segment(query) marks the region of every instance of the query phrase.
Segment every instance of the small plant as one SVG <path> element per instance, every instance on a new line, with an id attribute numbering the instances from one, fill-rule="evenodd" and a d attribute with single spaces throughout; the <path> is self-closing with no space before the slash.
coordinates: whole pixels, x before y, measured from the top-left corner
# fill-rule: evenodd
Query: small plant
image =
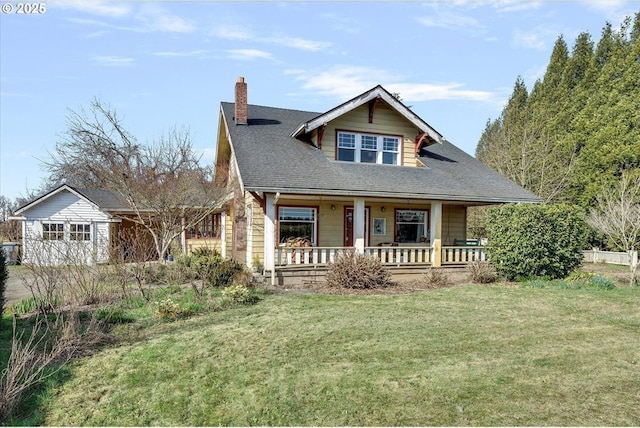
<path id="1" fill-rule="evenodd" d="M 247 286 L 237 284 L 239 285 L 232 285 L 224 288 L 221 293 L 223 298 L 228 299 L 233 302 L 238 303 L 244 303 L 248 301 L 251 297 L 251 292 Z"/>
<path id="2" fill-rule="evenodd" d="M 474 282 L 483 284 L 495 282 L 498 276 L 495 267 L 488 262 L 484 261 L 475 261 L 467 264 L 467 270 L 470 279 Z"/>
<path id="3" fill-rule="evenodd" d="M 157 319 L 168 321 L 173 321 L 186 316 L 180 305 L 169 298 L 163 300 L 156 302 L 156 309 L 155 314 Z"/>
<path id="4" fill-rule="evenodd" d="M 615 288 L 615 282 L 610 278 L 605 276 L 595 275 L 590 277 L 588 283 L 589 286 L 600 289 L 606 289 L 606 290 Z"/>
<path id="5" fill-rule="evenodd" d="M 450 276 L 442 269 L 429 267 L 422 275 L 421 280 L 423 283 L 431 288 L 438 288 L 447 286 L 452 284 Z"/>
<path id="6" fill-rule="evenodd" d="M 364 254 L 356 253 L 352 250 L 348 250 L 337 256 L 334 262 L 330 263 L 326 277 L 326 283 L 329 287 L 336 288 L 363 289 L 372 289 L 386 287 L 391 285 L 390 275 L 378 259 Z"/>

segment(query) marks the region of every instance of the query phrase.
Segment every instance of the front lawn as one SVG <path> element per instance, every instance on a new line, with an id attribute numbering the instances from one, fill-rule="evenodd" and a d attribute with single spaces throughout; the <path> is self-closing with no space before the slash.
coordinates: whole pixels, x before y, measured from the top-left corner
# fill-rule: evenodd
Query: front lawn
<path id="1" fill-rule="evenodd" d="M 344 296 L 307 293 L 281 293 L 266 295 L 260 303 L 163 323 L 120 325 L 126 340 L 72 364 L 63 381 L 42 395 L 43 425 L 287 425 L 341 426 L 348 425 L 640 425 L 640 288 L 591 289 L 529 288 L 511 285 L 480 286 L 464 285 L 437 290 L 397 295 L 366 295 Z"/>

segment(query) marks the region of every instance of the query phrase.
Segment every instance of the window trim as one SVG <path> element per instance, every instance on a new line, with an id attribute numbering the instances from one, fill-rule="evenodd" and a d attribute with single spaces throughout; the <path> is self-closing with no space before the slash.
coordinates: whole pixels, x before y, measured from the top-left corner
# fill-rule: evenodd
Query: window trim
<path id="1" fill-rule="evenodd" d="M 42 222 L 42 239 L 46 241 L 64 241 L 65 228 L 63 222 L 48 221 L 46 222 Z M 52 226 L 56 226 L 54 228 L 52 231 Z"/>
<path id="2" fill-rule="evenodd" d="M 84 242 L 91 241 L 91 223 L 70 223 L 69 228 L 69 241 L 75 241 Z M 78 226 L 82 227 L 82 230 L 80 231 L 77 230 Z M 89 230 L 84 230 L 86 226 Z M 83 239 L 78 239 L 79 236 Z M 73 230 L 75 226 L 75 230 Z"/>
<path id="3" fill-rule="evenodd" d="M 373 132 L 367 132 L 353 131 L 342 129 L 336 129 L 335 146 L 335 161 L 359 163 L 366 163 L 380 165 L 394 165 L 401 166 L 403 162 L 402 154 L 403 150 L 403 135 L 384 134 Z M 374 152 L 370 149 L 363 148 L 363 137 L 375 137 L 376 141 L 376 162 L 362 162 L 362 152 Z M 350 135 L 354 136 L 354 143 L 355 147 L 341 147 L 341 135 Z M 339 159 L 340 149 L 349 150 L 353 150 L 353 161 Z M 385 150 L 385 139 L 392 139 L 397 141 L 397 151 Z M 396 154 L 396 163 L 384 163 L 384 157 L 385 153 Z"/>
<path id="4" fill-rule="evenodd" d="M 427 208 L 395 208 L 393 220 L 394 224 L 394 242 L 402 242 L 398 240 L 398 224 L 424 224 L 424 234 L 426 241 L 424 242 L 429 242 L 430 236 L 430 210 Z M 402 222 L 398 223 L 398 212 L 402 211 L 407 211 L 424 212 L 425 214 L 424 223 L 418 223 Z M 406 241 L 403 243 L 416 243 L 422 241 Z"/>
<path id="5" fill-rule="evenodd" d="M 276 206 L 276 220 L 277 224 L 276 231 L 276 245 L 285 245 L 281 241 L 281 227 L 280 211 L 282 208 L 309 209 L 314 211 L 313 232 L 314 236 L 311 239 L 311 246 L 318 246 L 319 226 L 319 206 L 295 205 L 283 204 Z"/>

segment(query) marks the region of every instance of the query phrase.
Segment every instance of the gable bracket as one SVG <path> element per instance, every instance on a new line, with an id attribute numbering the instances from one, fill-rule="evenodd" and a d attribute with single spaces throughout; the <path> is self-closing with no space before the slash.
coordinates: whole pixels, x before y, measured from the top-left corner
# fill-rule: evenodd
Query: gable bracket
<path id="1" fill-rule="evenodd" d="M 327 125 L 327 123 L 323 123 L 318 129 L 317 147 L 320 148 L 322 148 L 322 141 L 325 129 Z"/>
<path id="2" fill-rule="evenodd" d="M 419 158 L 419 153 L 423 143 L 428 140 L 428 134 L 425 132 L 421 132 L 416 136 L 415 149 L 415 156 Z"/>
<path id="3" fill-rule="evenodd" d="M 381 98 L 379 95 L 377 97 L 373 99 L 368 102 L 369 112 L 368 119 L 369 123 L 373 123 L 373 117 L 375 109 Z"/>
<path id="4" fill-rule="evenodd" d="M 264 197 L 262 197 L 257 193 L 253 191 L 249 191 L 249 192 L 256 200 L 259 204 L 261 208 L 262 208 L 264 213 L 266 213 L 266 202 Z"/>

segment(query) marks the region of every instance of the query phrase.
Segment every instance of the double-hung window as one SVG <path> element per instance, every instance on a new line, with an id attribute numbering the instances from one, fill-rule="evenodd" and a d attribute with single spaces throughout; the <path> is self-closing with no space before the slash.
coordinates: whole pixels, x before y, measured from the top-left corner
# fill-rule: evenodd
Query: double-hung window
<path id="1" fill-rule="evenodd" d="M 64 223 L 42 223 L 43 231 L 43 240 L 64 240 Z"/>
<path id="2" fill-rule="evenodd" d="M 70 224 L 70 235 L 69 237 L 71 241 L 90 241 L 90 224 Z"/>
<path id="3" fill-rule="evenodd" d="M 313 246 L 316 242 L 317 218 L 317 212 L 316 208 L 298 207 L 279 207 L 278 219 L 279 221 L 279 242 L 283 244 L 292 239 L 299 238 L 305 239 L 310 241 Z"/>
<path id="4" fill-rule="evenodd" d="M 386 164 L 399 165 L 400 137 L 369 134 L 360 134 L 348 132 L 338 132 L 337 156 L 337 160 L 351 162 Z"/>

